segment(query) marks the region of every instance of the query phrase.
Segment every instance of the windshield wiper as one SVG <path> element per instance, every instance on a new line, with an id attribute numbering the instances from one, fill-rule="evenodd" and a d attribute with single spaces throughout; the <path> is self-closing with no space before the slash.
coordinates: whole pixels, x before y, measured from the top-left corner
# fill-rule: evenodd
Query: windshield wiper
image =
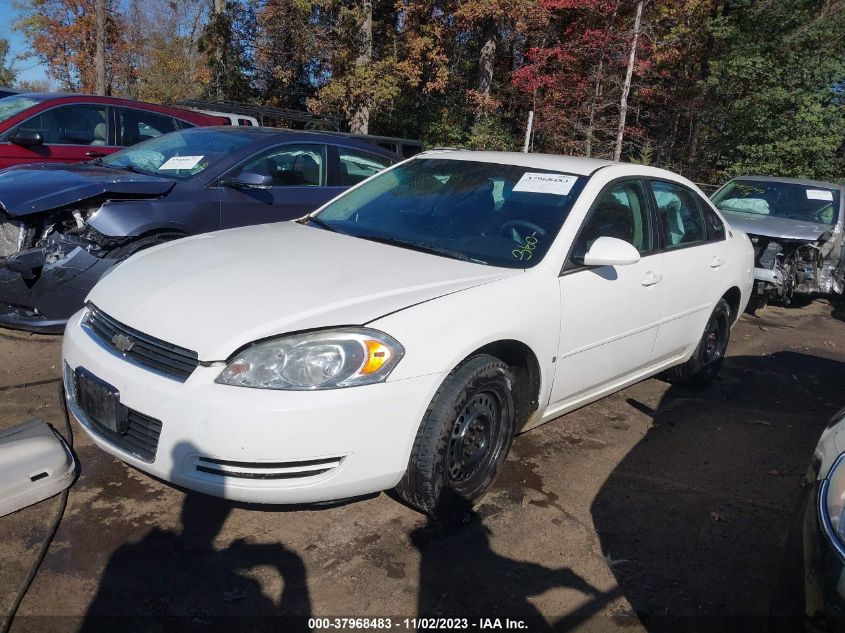
<path id="1" fill-rule="evenodd" d="M 148 173 L 141 170 L 131 165 L 125 165 L 105 164 L 103 158 L 97 158 L 97 159 L 90 161 L 90 163 L 98 166 L 102 166 L 111 169 L 115 169 L 124 170 L 143 175 L 149 175 Z"/>
<path id="2" fill-rule="evenodd" d="M 149 172 L 140 169 L 132 165 L 125 165 L 121 166 L 116 166 L 116 168 L 123 169 L 137 174 L 144 175 L 150 175 Z"/>
<path id="3" fill-rule="evenodd" d="M 370 235 L 355 235 L 355 237 L 380 243 L 396 246 L 430 254 L 456 259 L 462 261 L 486 264 L 484 261 L 472 258 L 461 252 L 443 248 L 428 244 L 421 243 L 394 238 Z"/>

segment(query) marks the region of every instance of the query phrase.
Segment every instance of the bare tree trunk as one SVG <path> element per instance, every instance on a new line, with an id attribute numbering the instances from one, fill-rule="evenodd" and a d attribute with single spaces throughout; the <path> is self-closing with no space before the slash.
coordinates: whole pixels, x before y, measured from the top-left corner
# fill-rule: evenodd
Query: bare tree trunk
<path id="1" fill-rule="evenodd" d="M 616 143 L 614 154 L 614 160 L 618 161 L 621 157 L 622 147 L 627 114 L 628 100 L 636 56 L 637 43 L 640 31 L 641 22 L 644 0 L 638 0 L 631 46 L 625 79 L 620 104 L 620 112 Z"/>
<path id="2" fill-rule="evenodd" d="M 479 58 L 478 91 L 487 97 L 490 93 L 492 84 L 495 61 L 496 49 L 496 31 L 495 24 L 492 20 L 487 23 L 484 33 L 484 43 L 481 48 Z"/>
<path id="3" fill-rule="evenodd" d="M 223 67 L 223 63 L 225 52 L 223 49 L 224 44 L 219 36 L 219 31 L 214 52 L 216 76 L 214 78 L 214 93 L 217 100 L 223 99 L 224 97 L 222 86 L 223 82 L 222 73 L 226 71 Z M 212 20 L 221 20 L 226 10 L 226 0 L 213 0 L 213 11 Z"/>
<path id="4" fill-rule="evenodd" d="M 106 35 L 107 13 L 107 5 L 106 0 L 96 0 L 95 8 L 96 16 L 96 40 L 95 63 L 96 84 L 95 89 L 97 95 L 106 95 L 107 91 L 106 76 L 106 64 L 105 60 L 106 52 Z"/>
<path id="5" fill-rule="evenodd" d="M 372 0 L 363 0 L 359 3 L 362 14 L 359 35 L 359 47 L 358 56 L 355 62 L 356 66 L 369 65 L 372 60 L 372 14 L 373 4 Z M 350 132 L 358 134 L 367 134 L 369 131 L 369 118 L 370 112 L 368 103 L 360 103 L 353 113 L 350 122 Z"/>
<path id="6" fill-rule="evenodd" d="M 588 124 L 586 132 L 586 138 L 585 157 L 592 157 L 592 148 L 595 130 L 595 115 L 598 101 L 601 95 L 602 80 L 603 72 L 603 57 L 599 63 L 593 100 L 590 105 Z"/>

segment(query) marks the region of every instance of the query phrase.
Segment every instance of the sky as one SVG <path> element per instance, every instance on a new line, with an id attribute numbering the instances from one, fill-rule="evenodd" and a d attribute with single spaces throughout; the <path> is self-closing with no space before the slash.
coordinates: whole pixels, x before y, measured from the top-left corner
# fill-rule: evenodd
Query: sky
<path id="1" fill-rule="evenodd" d="M 10 61 L 15 57 L 27 51 L 27 44 L 22 35 L 12 29 L 12 25 L 18 18 L 12 4 L 12 0 L 0 0 L 0 32 L 0 36 L 9 40 L 11 50 Z M 13 61 L 13 66 L 18 72 L 18 80 L 46 80 L 46 67 L 30 59 Z"/>

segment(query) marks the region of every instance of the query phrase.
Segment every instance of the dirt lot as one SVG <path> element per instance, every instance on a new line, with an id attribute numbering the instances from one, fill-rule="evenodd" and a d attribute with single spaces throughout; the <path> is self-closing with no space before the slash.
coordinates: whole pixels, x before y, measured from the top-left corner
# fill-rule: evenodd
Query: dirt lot
<path id="1" fill-rule="evenodd" d="M 224 615 L 411 616 L 415 614 L 528 618 L 532 629 L 581 630 L 713 630 L 733 627 L 742 616 L 745 630 L 763 630 L 773 594 L 787 531 L 812 450 L 828 417 L 845 402 L 845 315 L 842 307 L 819 301 L 800 308 L 768 308 L 759 318 L 744 316 L 733 332 L 729 357 L 716 384 L 703 391 L 685 391 L 653 378 L 517 438 L 503 477 L 474 513 L 453 524 L 434 524 L 384 494 L 329 508 L 244 507 L 176 490 L 122 464 L 94 447 L 82 430 L 75 426 L 75 445 L 83 473 L 71 491 L 65 519 L 11 630 L 165 630 L 176 623 L 205 632 Z M 0 425 L 8 426 L 38 415 L 63 429 L 59 399 L 60 339 L 0 330 Z M 5 609 L 20 584 L 58 504 L 53 499 L 0 520 L 0 608 Z M 181 616 L 169 621 L 104 620 L 97 616 L 137 616 L 145 614 Z M 248 630 L 269 622 L 255 616 L 250 627 L 228 620 L 231 630 Z M 297 624 L 290 620 L 272 630 L 291 630 Z"/>

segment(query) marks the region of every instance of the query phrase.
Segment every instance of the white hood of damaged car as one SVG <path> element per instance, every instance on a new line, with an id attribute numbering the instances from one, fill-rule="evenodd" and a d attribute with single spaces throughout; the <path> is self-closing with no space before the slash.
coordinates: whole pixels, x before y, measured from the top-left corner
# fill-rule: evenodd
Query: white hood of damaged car
<path id="1" fill-rule="evenodd" d="M 741 230 L 750 235 L 765 236 L 775 238 L 813 242 L 819 240 L 820 236 L 834 228 L 832 225 L 786 218 L 746 213 L 737 213 L 725 210 L 721 210 L 731 227 Z"/>
<path id="2" fill-rule="evenodd" d="M 108 315 L 130 327 L 170 343 L 196 351 L 203 362 L 225 360 L 239 348 L 258 339 L 301 330 L 346 325 L 362 325 L 386 314 L 421 302 L 523 272 L 460 261 L 360 239 L 293 222 L 286 222 L 235 229 L 190 237 L 144 251 L 127 260 L 97 284 L 87 299 Z"/>

